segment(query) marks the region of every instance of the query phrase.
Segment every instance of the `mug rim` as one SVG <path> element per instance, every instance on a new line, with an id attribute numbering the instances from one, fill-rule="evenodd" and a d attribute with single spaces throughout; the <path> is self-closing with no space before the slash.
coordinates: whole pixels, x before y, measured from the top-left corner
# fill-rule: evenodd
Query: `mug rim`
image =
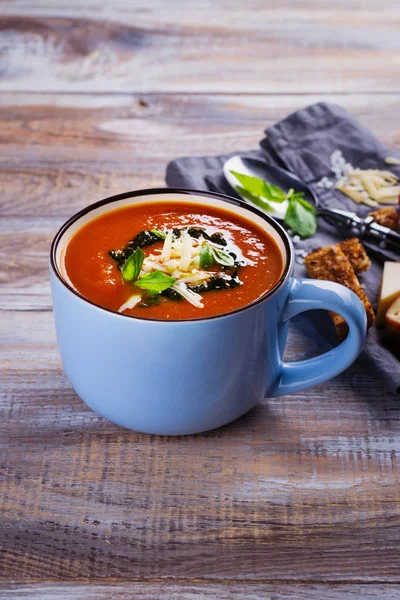
<path id="1" fill-rule="evenodd" d="M 283 227 L 269 215 L 239 199 L 217 192 L 184 188 L 147 188 L 130 191 L 108 197 L 88 205 L 67 219 L 54 236 L 50 248 L 50 265 L 53 272 L 61 284 L 81 300 L 96 308 L 119 317 L 142 321 L 170 323 L 202 322 L 232 316 L 253 308 L 267 300 L 278 291 L 286 281 L 292 271 L 294 262 L 294 254 L 289 236 Z M 186 194 L 192 196 L 198 196 L 209 197 L 223 200 L 228 204 L 234 205 L 253 213 L 260 217 L 273 227 L 282 240 L 286 250 L 287 256 L 286 264 L 280 277 L 276 284 L 259 298 L 249 304 L 231 311 L 211 316 L 187 319 L 172 319 L 164 320 L 123 314 L 104 307 L 90 300 L 78 292 L 66 281 L 57 265 L 56 254 L 59 241 L 72 225 L 82 217 L 102 206 L 121 200 L 158 194 Z"/>

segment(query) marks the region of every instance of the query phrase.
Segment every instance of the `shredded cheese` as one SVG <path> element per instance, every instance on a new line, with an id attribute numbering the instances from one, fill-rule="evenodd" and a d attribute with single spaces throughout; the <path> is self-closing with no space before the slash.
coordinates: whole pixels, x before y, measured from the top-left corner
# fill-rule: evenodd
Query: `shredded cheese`
<path id="1" fill-rule="evenodd" d="M 168 272 L 168 268 L 155 260 L 152 260 L 148 258 L 145 258 L 143 262 L 142 269 L 145 273 L 146 273 L 150 272 L 154 270 L 158 270 L 164 272 Z"/>
<path id="2" fill-rule="evenodd" d="M 176 259 L 172 259 L 164 263 L 164 266 L 171 272 L 175 271 L 178 267 L 179 261 Z"/>
<path id="3" fill-rule="evenodd" d="M 400 159 L 396 157 L 389 156 L 385 158 L 385 162 L 388 164 L 393 165 L 400 165 Z"/>
<path id="4" fill-rule="evenodd" d="M 191 260 L 192 243 L 192 239 L 190 235 L 185 231 L 184 231 L 182 235 L 182 242 L 181 255 L 179 263 L 179 269 L 182 271 L 187 271 L 189 267 Z"/>
<path id="5" fill-rule="evenodd" d="M 397 204 L 400 193 L 400 185 L 395 185 L 398 181 L 397 177 L 389 171 L 373 169 L 361 170 L 363 169 L 352 169 L 343 175 L 337 182 L 335 187 L 345 194 L 357 203 L 362 203 L 372 207 L 376 207 L 380 204 Z"/>
<path id="6" fill-rule="evenodd" d="M 200 265 L 200 258 L 201 257 L 197 256 L 193 259 L 192 264 L 195 269 L 199 269 Z"/>
<path id="7" fill-rule="evenodd" d="M 365 169 L 355 168 L 351 163 L 347 163 L 340 150 L 335 150 L 330 157 L 330 165 L 334 178 L 323 177 L 316 185 L 320 188 L 331 189 L 333 186 L 358 204 L 362 203 L 372 207 L 376 207 L 380 204 L 397 204 L 399 200 L 400 192 L 399 178 L 393 173 L 389 171 L 377 169 Z M 400 165 L 400 160 L 395 157 L 388 157 L 384 160 L 387 164 Z"/>
<path id="8" fill-rule="evenodd" d="M 161 259 L 165 261 L 166 261 L 170 260 L 172 247 L 172 230 L 168 230 L 167 236 L 166 236 L 162 250 L 161 255 Z"/>
<path id="9" fill-rule="evenodd" d="M 198 282 L 205 281 L 210 278 L 212 274 L 208 272 L 199 272 L 201 273 L 197 273 L 186 276 L 183 276 L 181 279 L 182 282 L 187 283 L 194 283 Z"/>
<path id="10" fill-rule="evenodd" d="M 140 302 L 142 298 L 140 294 L 135 294 L 130 297 L 118 310 L 119 313 L 121 313 L 128 309 L 132 309 Z"/>
<path id="11" fill-rule="evenodd" d="M 171 287 L 185 299 L 193 305 L 198 308 L 203 308 L 204 306 L 201 295 L 187 288 L 183 282 L 177 282 Z"/>

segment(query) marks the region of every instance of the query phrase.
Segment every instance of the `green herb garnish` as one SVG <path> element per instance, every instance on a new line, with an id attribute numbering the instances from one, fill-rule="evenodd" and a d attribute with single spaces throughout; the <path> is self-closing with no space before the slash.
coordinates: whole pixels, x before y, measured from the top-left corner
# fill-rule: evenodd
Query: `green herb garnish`
<path id="1" fill-rule="evenodd" d="M 296 198 L 294 194 L 289 200 L 289 204 L 285 216 L 284 221 L 292 230 L 303 238 L 311 237 L 315 232 L 317 227 L 316 216 L 314 208 L 306 201 L 302 198 Z"/>
<path id="2" fill-rule="evenodd" d="M 123 265 L 121 272 L 123 281 L 126 283 L 131 282 L 138 278 L 142 267 L 145 255 L 139 246 L 127 259 Z"/>
<path id="3" fill-rule="evenodd" d="M 317 226 L 316 212 L 312 205 L 305 200 L 303 192 L 295 192 L 292 188 L 286 193 L 278 187 L 267 182 L 260 178 L 242 174 L 235 171 L 230 171 L 242 185 L 236 188 L 239 194 L 260 208 L 268 212 L 275 212 L 270 203 L 281 203 L 286 200 L 288 201 L 288 207 L 285 214 L 284 221 L 293 232 L 303 238 L 311 237 L 315 233 Z"/>
<path id="4" fill-rule="evenodd" d="M 152 293 L 159 293 L 165 290 L 170 287 L 176 282 L 175 278 L 171 277 L 160 271 L 155 271 L 146 275 L 145 275 L 136 281 L 135 284 L 138 288 L 144 289 Z"/>
<path id="5" fill-rule="evenodd" d="M 166 238 L 166 233 L 163 232 L 158 230 L 153 229 L 149 231 L 159 238 L 163 240 L 167 239 Z"/>
<path id="6" fill-rule="evenodd" d="M 195 227 L 191 227 L 187 229 L 187 233 L 194 239 L 198 239 L 202 237 L 206 240 L 222 246 L 226 246 L 227 242 L 223 236 L 221 232 L 216 232 L 210 235 L 203 228 Z"/>
<path id="7" fill-rule="evenodd" d="M 200 267 L 205 270 L 209 269 L 212 265 L 214 259 L 212 250 L 209 244 L 205 243 L 201 248 L 200 255 L 199 254 L 200 262 Z"/>
<path id="8" fill-rule="evenodd" d="M 164 234 L 157 230 L 142 230 L 121 249 L 113 249 L 109 250 L 108 254 L 116 263 L 118 269 L 121 270 L 126 261 L 138 247 L 143 248 L 158 243 Z"/>
<path id="9" fill-rule="evenodd" d="M 215 261 L 224 266 L 230 267 L 234 266 L 235 262 L 233 257 L 228 253 L 223 250 L 218 249 L 214 247 L 210 247 Z"/>
<path id="10" fill-rule="evenodd" d="M 206 241 L 201 248 L 199 257 L 200 259 L 200 267 L 206 270 L 210 268 L 214 262 L 214 261 L 226 267 L 230 267 L 234 266 L 235 262 L 234 256 L 224 250 L 216 248 L 208 243 Z M 226 245 L 226 241 L 224 240 L 224 241 Z"/>
<path id="11" fill-rule="evenodd" d="M 280 203 L 287 199 L 287 194 L 277 186 L 271 184 L 260 178 L 246 175 L 233 171 L 231 172 L 241 184 L 246 191 L 250 192 L 253 196 L 266 198 L 264 200 Z"/>
<path id="12" fill-rule="evenodd" d="M 271 213 L 275 212 L 273 207 L 267 202 L 259 197 L 254 195 L 243 187 L 237 186 L 236 189 L 239 193 L 242 196 L 263 210 L 267 212 Z"/>

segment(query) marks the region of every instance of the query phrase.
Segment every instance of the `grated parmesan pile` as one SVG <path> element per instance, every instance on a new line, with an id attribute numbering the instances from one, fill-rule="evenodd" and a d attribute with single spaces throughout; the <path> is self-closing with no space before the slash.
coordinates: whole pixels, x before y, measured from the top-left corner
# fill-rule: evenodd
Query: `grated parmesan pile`
<path id="1" fill-rule="evenodd" d="M 381 204 L 387 205 L 399 203 L 400 189 L 400 185 L 398 185 L 398 177 L 389 171 L 374 169 L 362 169 L 354 168 L 351 163 L 346 162 L 340 150 L 335 150 L 330 157 L 331 169 L 336 181 L 333 181 L 326 177 L 324 177 L 318 182 L 317 187 L 329 189 L 334 187 L 349 197 L 358 204 L 362 203 L 375 208 Z M 389 157 L 391 162 L 388 164 L 395 164 L 392 157 Z"/>

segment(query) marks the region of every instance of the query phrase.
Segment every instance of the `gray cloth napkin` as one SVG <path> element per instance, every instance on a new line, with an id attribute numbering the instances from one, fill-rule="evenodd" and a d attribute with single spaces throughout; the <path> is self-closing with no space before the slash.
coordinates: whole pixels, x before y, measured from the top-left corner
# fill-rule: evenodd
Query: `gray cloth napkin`
<path id="1" fill-rule="evenodd" d="M 334 181 L 334 176 L 331 170 L 331 156 L 334 151 L 341 150 L 344 159 L 355 167 L 388 169 L 400 176 L 400 168 L 387 165 L 383 160 L 391 153 L 371 132 L 340 106 L 324 103 L 318 103 L 292 114 L 285 119 L 266 130 L 266 136 L 260 143 L 260 149 L 248 152 L 238 152 L 212 157 L 185 157 L 174 160 L 167 166 L 166 181 L 168 186 L 221 192 L 231 196 L 235 195 L 222 174 L 222 166 L 230 156 L 238 154 L 278 165 L 294 173 L 317 193 L 321 205 L 346 209 L 355 212 L 360 216 L 366 216 L 371 209 L 363 205 L 357 205 L 351 200 L 332 188 L 322 187 L 318 184 L 324 176 Z M 400 362 L 383 344 L 375 327 L 369 331 L 366 344 L 359 361 L 370 370 L 376 372 L 385 382 L 391 391 L 400 391 Z M 383 260 L 399 260 L 399 255 L 386 250 L 376 254 L 368 247 L 372 267 L 360 278 L 372 303 L 376 307 L 381 276 Z M 344 238 L 338 230 L 319 217 L 317 233 L 311 238 L 300 242 L 297 247 L 309 251 L 318 247 L 329 245 Z M 296 264 L 295 273 L 299 278 L 307 276 L 303 264 Z M 326 336 L 332 340 L 332 331 L 327 327 Z M 318 322 L 311 316 L 311 321 Z"/>

